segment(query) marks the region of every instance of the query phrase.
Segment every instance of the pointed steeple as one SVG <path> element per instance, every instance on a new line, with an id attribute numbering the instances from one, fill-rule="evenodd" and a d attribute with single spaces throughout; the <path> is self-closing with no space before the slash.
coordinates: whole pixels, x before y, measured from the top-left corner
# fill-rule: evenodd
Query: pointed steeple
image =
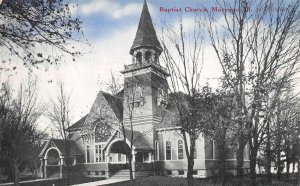
<path id="1" fill-rule="evenodd" d="M 146 0 L 144 0 L 143 10 L 142 11 L 140 19 L 139 24 L 134 41 L 130 51 L 131 56 L 136 48 L 137 49 L 143 47 L 149 47 L 153 48 L 160 53 L 162 52 L 162 48 L 157 38 L 155 29 L 154 28 L 151 18 L 148 8 Z"/>

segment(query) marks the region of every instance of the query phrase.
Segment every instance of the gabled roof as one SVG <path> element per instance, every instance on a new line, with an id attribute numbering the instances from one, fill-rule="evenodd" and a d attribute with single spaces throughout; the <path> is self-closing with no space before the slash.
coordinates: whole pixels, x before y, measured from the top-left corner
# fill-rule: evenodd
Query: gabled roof
<path id="1" fill-rule="evenodd" d="M 144 2 L 144 3 L 140 19 L 138 27 L 134 41 L 132 46 L 130 50 L 130 54 L 132 55 L 134 50 L 141 47 L 152 47 L 159 51 L 160 52 L 162 51 L 162 47 L 161 47 L 160 43 L 157 38 L 155 29 L 154 28 L 151 18 L 146 1 L 146 0 Z"/>
<path id="2" fill-rule="evenodd" d="M 96 125 L 100 123 L 105 124 L 113 124 L 115 125 L 121 122 L 123 118 L 123 106 L 122 99 L 105 92 L 101 91 L 100 91 L 97 96 L 91 108 L 89 113 L 86 118 L 84 124 L 81 128 L 81 133 L 84 134 L 93 133 Z"/>
<path id="3" fill-rule="evenodd" d="M 123 119 L 123 103 L 121 98 L 117 97 L 105 92 L 101 91 L 102 94 L 108 103 L 111 109 L 112 109 L 119 121 L 122 121 Z"/>
<path id="4" fill-rule="evenodd" d="M 62 139 L 50 139 L 45 145 L 39 156 L 40 157 L 44 157 L 47 150 L 51 147 L 56 147 L 60 152 L 62 156 L 65 156 L 66 154 L 65 141 Z M 70 155 L 72 156 L 79 155 L 83 155 L 83 153 L 77 146 L 75 142 L 71 140 L 70 143 Z"/>
<path id="5" fill-rule="evenodd" d="M 76 122 L 66 130 L 69 131 L 80 130 L 82 126 L 83 126 L 86 119 L 88 115 L 87 113 L 86 115 Z"/>
<path id="6" fill-rule="evenodd" d="M 123 118 L 123 96 L 124 92 L 123 90 L 121 91 L 115 95 L 114 96 L 108 93 L 101 91 L 99 93 L 94 103 L 99 102 L 98 96 L 100 95 L 104 96 L 103 97 L 106 101 L 109 107 L 110 107 L 114 114 L 117 118 L 119 122 L 121 122 Z M 87 114 L 67 129 L 69 131 L 73 131 L 80 130 L 86 125 L 88 125 L 85 123 L 90 121 L 88 118 L 90 114 L 91 113 Z M 100 104 L 104 104 L 102 103 L 97 103 Z"/>

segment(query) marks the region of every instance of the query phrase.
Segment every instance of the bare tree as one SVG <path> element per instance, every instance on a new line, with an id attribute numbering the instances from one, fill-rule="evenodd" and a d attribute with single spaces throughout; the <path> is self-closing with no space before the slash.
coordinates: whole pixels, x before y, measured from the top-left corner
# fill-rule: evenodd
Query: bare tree
<path id="1" fill-rule="evenodd" d="M 230 151 L 236 150 L 229 147 L 235 148 L 236 144 L 235 136 L 234 131 L 235 123 L 234 119 L 236 115 L 234 95 L 232 93 L 225 90 L 217 90 L 216 92 L 212 92 L 208 94 L 205 103 L 207 111 L 209 114 L 209 119 L 210 121 L 205 132 L 205 134 L 211 137 L 215 140 L 218 152 L 218 162 L 214 167 L 219 170 L 219 174 L 221 179 L 221 184 L 225 186 L 226 177 L 226 173 L 227 169 L 234 167 L 226 163 L 226 158 Z"/>
<path id="2" fill-rule="evenodd" d="M 32 152 L 38 139 L 38 133 L 36 129 L 36 122 L 41 114 L 39 107 L 38 109 L 37 94 L 37 90 L 36 81 L 29 80 L 27 85 L 21 85 L 18 91 L 17 96 L 14 96 L 11 88 L 9 83 L 3 83 L 1 88 L 0 105 L 1 109 L 0 116 L 1 120 L 0 125 L 1 130 L 0 155 L 1 162 L 5 161 L 13 172 L 14 178 L 14 184 L 19 186 L 20 176 L 20 166 L 27 162 L 32 161 Z"/>
<path id="3" fill-rule="evenodd" d="M 243 151 L 247 142 L 250 146 L 250 170 L 253 183 L 255 185 L 255 170 L 257 153 L 260 146 L 264 139 L 266 132 L 266 125 L 270 120 L 280 96 L 288 83 L 291 81 L 294 75 L 298 71 L 299 49 L 299 35 L 295 34 L 300 31 L 299 19 L 300 15 L 299 10 L 299 1 L 287 2 L 279 0 L 275 1 L 239 1 L 231 2 L 224 0 L 218 2 L 220 7 L 227 10 L 238 10 L 236 11 L 223 11 L 224 25 L 220 26 L 212 15 L 208 19 L 207 26 L 211 42 L 223 70 L 224 77 L 229 87 L 231 88 L 235 95 L 240 117 L 238 135 L 239 147 L 237 155 L 237 173 L 242 176 L 243 158 Z M 248 11 L 250 6 L 253 11 Z"/>
<path id="4" fill-rule="evenodd" d="M 72 133 L 67 130 L 70 126 L 71 125 L 70 110 L 70 96 L 65 92 L 65 88 L 63 84 L 64 83 L 59 83 L 58 92 L 57 97 L 53 100 L 52 100 L 50 104 L 46 110 L 46 115 L 49 119 L 54 128 L 59 132 L 60 136 L 64 141 L 64 146 L 66 154 L 65 161 L 67 169 L 67 184 L 69 185 L 70 178 L 71 172 L 71 167 L 72 163 L 70 153 L 71 149 L 71 145 Z"/>
<path id="5" fill-rule="evenodd" d="M 271 156 L 277 166 L 277 178 L 280 179 L 281 177 L 281 173 L 283 168 L 282 166 L 285 161 L 286 163 L 287 177 L 289 177 L 290 163 L 296 163 L 298 159 L 297 158 L 298 151 L 297 146 L 299 142 L 299 112 L 300 114 L 299 107 L 299 98 L 295 96 L 292 92 L 288 92 L 281 98 L 276 110 L 276 116 L 272 122 L 270 132 L 272 132 L 270 142 L 270 148 L 266 150 L 270 150 Z M 269 164 L 268 168 L 271 166 Z"/>
<path id="6" fill-rule="evenodd" d="M 199 81 L 200 77 L 203 59 L 202 60 L 203 49 L 202 51 L 203 43 L 203 34 L 202 26 L 199 21 L 195 20 L 193 30 L 186 30 L 182 18 L 179 18 L 179 26 L 175 27 L 165 24 L 162 26 L 162 30 L 160 38 L 163 47 L 162 60 L 170 73 L 170 80 L 171 84 L 169 89 L 174 96 L 173 101 L 175 104 L 178 111 L 179 124 L 184 141 L 185 151 L 188 161 L 188 167 L 187 180 L 189 186 L 193 186 L 194 149 L 195 142 L 199 137 L 205 127 L 206 122 L 205 117 L 201 116 L 201 109 L 195 105 L 197 102 L 196 100 L 201 90 Z M 190 144 L 188 144 L 188 137 L 190 140 Z M 179 93 L 180 90 L 183 94 Z"/>
<path id="7" fill-rule="evenodd" d="M 116 77 L 111 71 L 111 78 L 108 84 L 108 86 L 107 91 L 109 92 L 113 95 L 115 95 L 121 91 L 122 91 L 123 85 L 120 83 L 118 78 L 116 78 Z"/>

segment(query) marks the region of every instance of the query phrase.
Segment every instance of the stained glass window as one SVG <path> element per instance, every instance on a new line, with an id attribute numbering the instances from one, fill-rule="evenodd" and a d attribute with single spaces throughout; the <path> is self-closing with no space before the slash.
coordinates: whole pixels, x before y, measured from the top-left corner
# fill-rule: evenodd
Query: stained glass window
<path id="1" fill-rule="evenodd" d="M 98 123 L 95 129 L 95 141 L 96 143 L 105 142 L 109 139 L 111 135 L 110 126 L 108 124 L 104 123 Z"/>

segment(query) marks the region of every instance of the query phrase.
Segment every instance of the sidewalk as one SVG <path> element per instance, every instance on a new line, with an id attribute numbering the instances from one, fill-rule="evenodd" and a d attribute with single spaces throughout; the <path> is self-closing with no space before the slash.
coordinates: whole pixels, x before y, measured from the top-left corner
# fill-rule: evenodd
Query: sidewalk
<path id="1" fill-rule="evenodd" d="M 108 180 L 104 180 L 92 182 L 81 184 L 73 185 L 76 186 L 98 186 L 107 185 L 109 184 L 123 182 L 131 180 L 129 179 L 106 179 Z"/>

